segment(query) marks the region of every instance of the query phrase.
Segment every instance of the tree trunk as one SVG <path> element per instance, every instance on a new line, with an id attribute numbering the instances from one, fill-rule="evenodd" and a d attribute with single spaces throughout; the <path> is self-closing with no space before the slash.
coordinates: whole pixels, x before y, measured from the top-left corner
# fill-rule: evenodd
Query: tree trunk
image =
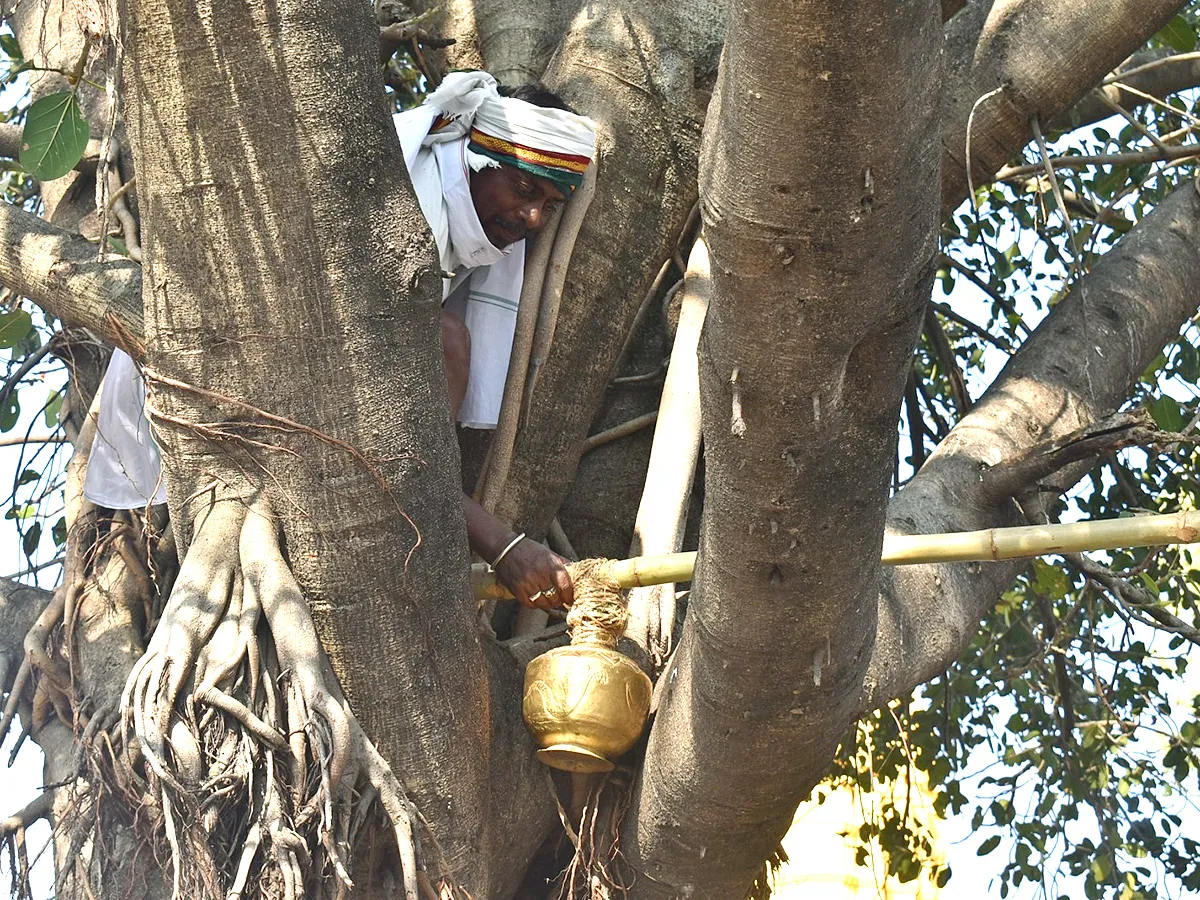
<path id="1" fill-rule="evenodd" d="M 186 547 L 200 501 L 210 492 L 237 497 L 261 488 L 282 520 L 288 562 L 299 581 L 342 688 L 364 726 L 409 790 L 442 851 L 430 866 L 476 896 L 486 894 L 489 755 L 487 670 L 467 581 L 468 558 L 454 462 L 457 458 L 439 343 L 440 284 L 436 262 L 383 102 L 372 22 L 334 2 L 268 4 L 260 7 L 223 3 L 187 15 L 174 4 L 149 0 L 125 8 L 129 129 L 134 138 L 147 239 L 145 290 L 149 382 L 176 534 Z"/>
<path id="2" fill-rule="evenodd" d="M 666 678 L 627 835 L 628 854 L 649 877 L 636 882 L 634 897 L 743 895 L 791 821 L 796 804 L 821 777 L 855 712 L 845 693 L 864 673 L 874 637 L 882 531 L 896 436 L 895 419 L 933 270 L 937 220 L 938 122 L 933 112 L 939 79 L 940 6 L 932 2 L 886 10 L 874 3 L 788 5 L 767 0 L 735 7 L 705 135 L 701 197 L 714 286 L 701 343 L 700 369 L 706 473 L 700 561 L 679 648 Z M 749 145 L 744 137 L 765 130 L 788 139 Z M 837 503 L 813 503 L 818 494 Z"/>

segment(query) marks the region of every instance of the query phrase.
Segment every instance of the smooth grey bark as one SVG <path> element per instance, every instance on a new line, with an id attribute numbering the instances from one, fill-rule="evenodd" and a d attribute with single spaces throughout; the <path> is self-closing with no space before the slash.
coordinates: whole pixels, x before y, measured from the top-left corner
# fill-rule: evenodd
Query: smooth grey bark
<path id="1" fill-rule="evenodd" d="M 513 85 L 540 80 L 552 53 L 562 37 L 570 19 L 579 6 L 578 0 L 475 0 L 471 2 L 451 0 L 445 29 L 459 41 L 450 52 L 455 62 L 486 68 L 503 84 Z"/>
<path id="2" fill-rule="evenodd" d="M 21 296 L 28 297 L 47 311 L 69 323 L 89 328 L 103 339 L 139 357 L 144 329 L 141 294 L 142 274 L 140 265 L 122 258 L 112 258 L 103 262 L 97 261 L 96 246 L 78 234 L 60 228 L 10 203 L 0 203 L 0 281 Z"/>
<path id="3" fill-rule="evenodd" d="M 1163 64 L 1155 68 L 1134 74 L 1110 85 L 1097 88 L 1110 101 L 1130 112 L 1149 104 L 1149 100 L 1128 88 L 1163 100 L 1178 92 L 1200 86 L 1200 58 Z M 1051 129 L 1070 130 L 1090 125 L 1114 115 L 1113 107 L 1091 92 L 1082 100 L 1051 123 Z M 1146 63 L 1162 60 L 1176 54 L 1161 49 L 1134 54 L 1112 74 L 1134 69 Z"/>
<path id="4" fill-rule="evenodd" d="M 487 894 L 487 857 L 490 706 L 487 673 L 467 580 L 468 556 L 454 462 L 457 458 L 439 341 L 440 284 L 432 240 L 417 207 L 384 102 L 375 56 L 378 33 L 365 8 L 355 17 L 339 2 L 215 3 L 200 13 L 163 0 L 134 0 L 125 6 L 127 117 L 136 153 L 146 236 L 145 293 L 148 371 L 174 526 L 182 545 L 191 526 L 188 497 L 210 485 L 257 485 L 269 494 L 284 528 L 287 559 L 299 581 L 340 683 L 364 727 L 406 786 L 441 848 L 427 859 L 435 879 L 442 874 L 477 897 Z M 202 423 L 234 423 L 216 434 Z"/>
<path id="5" fill-rule="evenodd" d="M 1175 0 L 1000 0 L 973 3 L 949 21 L 946 31 L 947 76 L 940 100 L 943 118 L 942 213 L 949 216 L 968 195 L 966 143 L 968 120 L 975 109 L 971 130 L 971 170 L 975 185 L 984 184 L 1032 138 L 1029 122 L 1035 116 L 1044 124 L 1055 120 L 1163 26 L 1186 2 Z"/>
<path id="6" fill-rule="evenodd" d="M 791 821 L 796 805 L 820 779 L 856 710 L 851 696 L 865 671 L 874 638 L 883 526 L 896 434 L 896 417 L 934 268 L 938 207 L 940 4 L 792 3 L 762 1 L 735 5 L 705 134 L 700 202 L 711 259 L 712 295 L 701 340 L 700 369 L 706 472 L 700 559 L 678 652 L 669 666 L 633 810 L 624 828 L 626 855 L 641 872 L 632 897 L 731 897 L 743 895 Z M 767 131 L 790 140 L 752 143 L 745 136 Z"/>
<path id="7" fill-rule="evenodd" d="M 0 687 L 5 693 L 23 653 L 22 642 L 40 611 L 49 602 L 51 592 L 7 579 L 0 579 L 0 656 L 4 657 L 6 677 Z"/>
<path id="8" fill-rule="evenodd" d="M 1185 183 L 1139 224 L 1085 276 L 1043 321 L 968 414 L 936 449 L 918 475 L 889 503 L 888 528 L 901 533 L 933 533 L 1027 524 L 1013 500 L 989 498 L 987 470 L 1002 467 L 1029 446 L 1062 437 L 1116 410 L 1129 396 L 1140 374 L 1196 311 L 1200 268 L 1200 199 L 1194 183 Z M 882 587 L 879 630 L 859 712 L 864 712 L 938 674 L 964 650 L 983 616 L 1013 582 L 1025 562 L 902 566 L 886 571 Z M 1070 488 L 1073 478 L 1045 480 L 1057 493 Z"/>

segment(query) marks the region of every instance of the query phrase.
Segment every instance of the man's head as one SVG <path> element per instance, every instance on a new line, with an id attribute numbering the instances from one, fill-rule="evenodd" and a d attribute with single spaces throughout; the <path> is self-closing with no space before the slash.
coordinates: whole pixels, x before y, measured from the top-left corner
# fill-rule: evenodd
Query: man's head
<path id="1" fill-rule="evenodd" d="M 542 229 L 568 196 L 564 186 L 514 165 L 503 163 L 497 167 L 488 167 L 471 173 L 471 192 L 474 205 L 485 233 L 492 244 L 502 248 Z M 498 86 L 497 91 L 502 96 L 544 108 L 575 112 L 556 94 L 539 83 L 530 83 L 516 87 Z"/>
<path id="2" fill-rule="evenodd" d="M 548 179 L 536 176 L 516 167 L 503 164 L 497 167 L 488 167 L 471 173 L 470 187 L 473 204 L 484 232 L 490 242 L 498 248 L 503 248 L 541 230 L 567 198 L 562 188 Z"/>
<path id="3" fill-rule="evenodd" d="M 469 149 L 498 163 L 471 172 L 470 186 L 473 203 L 483 229 L 490 242 L 497 247 L 503 248 L 541 230 L 579 182 L 591 157 L 498 139 L 479 128 L 472 129 Z M 521 105 L 560 111 L 573 119 L 584 121 L 557 95 L 538 82 L 513 88 L 498 86 L 497 93 L 506 100 L 509 123 L 520 114 Z"/>

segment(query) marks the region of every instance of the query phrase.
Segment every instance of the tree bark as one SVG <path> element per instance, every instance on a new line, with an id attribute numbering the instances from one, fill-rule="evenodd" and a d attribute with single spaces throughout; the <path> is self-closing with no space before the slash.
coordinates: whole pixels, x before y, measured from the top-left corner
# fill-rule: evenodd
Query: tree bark
<path id="1" fill-rule="evenodd" d="M 133 0 L 125 7 L 129 128 L 134 139 L 147 235 L 145 295 L 151 403 L 163 452 L 172 519 L 182 546 L 190 533 L 196 491 L 261 487 L 282 519 L 288 561 L 303 590 L 338 679 L 363 725 L 405 785 L 438 842 L 428 865 L 477 897 L 487 893 L 487 856 L 490 707 L 486 666 L 467 580 L 468 557 L 455 468 L 457 457 L 439 343 L 440 284 L 432 241 L 416 204 L 384 104 L 376 59 L 378 32 L 365 7 L 353 16 L 336 0 L 253 5 L 219 2 L 198 13 L 161 0 Z"/>
<path id="2" fill-rule="evenodd" d="M 938 533 L 1028 523 L 1012 500 L 996 503 L 988 499 L 987 470 L 1000 468 L 1030 446 L 1064 436 L 1116 410 L 1128 397 L 1141 373 L 1196 311 L 1195 285 L 1200 284 L 1200 196 L 1192 182 L 1180 186 L 1100 261 L 1050 313 L 975 406 L 936 449 L 918 475 L 890 502 L 887 527 L 899 533 Z M 964 650 L 983 616 L 1013 582 L 1025 562 L 908 566 L 887 570 L 883 584 L 878 635 L 860 709 L 862 713 L 906 692 L 943 670 Z M 1055 494 L 1069 489 L 1074 478 L 1048 479 Z"/>
<path id="3" fill-rule="evenodd" d="M 873 3 L 783 3 L 766 1 L 735 6 L 705 135 L 700 199 L 712 265 L 712 297 L 701 343 L 700 372 L 707 476 L 699 562 L 679 650 L 669 666 L 630 822 L 626 822 L 627 855 L 641 872 L 632 896 L 730 897 L 743 895 L 789 825 L 797 803 L 821 777 L 855 711 L 845 692 L 865 671 L 874 637 L 882 531 L 896 436 L 896 416 L 933 271 L 938 217 L 936 90 L 939 84 L 940 5 L 932 2 L 896 8 Z M 789 140 L 754 144 L 745 137 L 767 130 Z"/>
<path id="4" fill-rule="evenodd" d="M 1176 0 L 999 0 L 972 3 L 948 23 L 945 43 L 947 75 L 941 99 L 943 112 L 942 213 L 949 216 L 968 195 L 966 142 L 969 118 L 971 122 L 971 170 L 975 185 L 984 184 L 1032 138 L 1029 122 L 1035 116 L 1044 124 L 1055 120 L 1155 33 L 1186 3 Z"/>
<path id="5" fill-rule="evenodd" d="M 143 323 L 141 292 L 141 266 L 129 260 L 116 258 L 101 262 L 97 260 L 96 246 L 78 234 L 64 230 L 12 204 L 0 203 L 0 280 L 19 295 L 27 297 L 47 311 L 71 324 L 87 327 L 107 341 L 124 349 L 138 359 L 142 354 Z"/>

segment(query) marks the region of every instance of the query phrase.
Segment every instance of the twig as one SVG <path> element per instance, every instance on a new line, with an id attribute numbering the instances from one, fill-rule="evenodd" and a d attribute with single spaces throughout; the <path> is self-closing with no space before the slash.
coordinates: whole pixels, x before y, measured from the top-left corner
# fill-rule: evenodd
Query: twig
<path id="1" fill-rule="evenodd" d="M 1078 169 L 1101 165 L 1130 166 L 1153 162 L 1186 159 L 1200 155 L 1200 144 L 1187 144 L 1174 147 L 1125 153 L 1084 156 L 1068 155 L 1048 158 L 1051 169 Z M 1046 171 L 1046 162 L 1039 162 L 1035 164 L 1005 167 L 996 174 L 994 181 L 1009 181 Z"/>
<path id="2" fill-rule="evenodd" d="M 954 357 L 953 350 L 937 316 L 932 308 L 926 307 L 924 329 L 932 345 L 937 359 L 949 382 L 954 403 L 960 417 L 966 415 L 972 407 L 972 401 L 967 390 L 964 377 Z"/>
<path id="3" fill-rule="evenodd" d="M 986 294 L 1007 313 L 1015 317 L 1020 328 L 1028 336 L 1031 332 L 1013 303 L 981 279 L 972 271 L 953 257 L 943 253 L 940 257 L 940 263 L 948 266 L 963 275 L 974 285 Z"/>
<path id="4" fill-rule="evenodd" d="M 1186 52 L 1157 59 L 1127 70 L 1122 70 L 1106 77 L 1101 83 L 1101 87 L 1120 82 L 1122 80 L 1165 65 L 1183 62 L 1188 62 L 1200 59 L 1200 52 Z"/>
<path id="5" fill-rule="evenodd" d="M 32 567 L 5 577 L 9 580 L 15 580 L 35 573 L 59 564 L 63 563 L 65 556 L 59 556 L 49 561 L 39 564 Z"/>
<path id="6" fill-rule="evenodd" d="M 1195 124 L 1200 124 L 1200 118 L 1185 109 L 1173 106 L 1161 98 L 1131 86 L 1123 81 L 1113 82 L 1122 90 L 1141 98 L 1165 111 L 1185 119 Z"/>
<path id="7" fill-rule="evenodd" d="M 635 375 L 619 377 L 612 379 L 611 384 L 614 386 L 620 386 L 649 383 L 663 377 L 667 368 L 667 364 L 665 360 L 664 362 L 654 369 L 645 373 Z"/>
<path id="8" fill-rule="evenodd" d="M 1167 150 L 1166 144 L 1160 138 L 1150 131 L 1127 110 L 1118 103 L 1110 98 L 1101 89 L 1094 89 L 1093 92 L 1102 103 L 1119 115 L 1132 127 L 1145 138 L 1149 140 L 1160 150 Z"/>
<path id="9" fill-rule="evenodd" d="M 921 415 L 918 399 L 915 370 L 910 369 L 905 395 L 905 408 L 908 421 L 912 454 L 911 466 L 914 474 L 919 471 L 925 462 L 926 456 L 924 445 L 924 437 L 926 433 L 925 424 Z"/>
<path id="10" fill-rule="evenodd" d="M 935 427 L 935 435 L 939 441 L 945 438 L 950 429 L 948 425 L 938 412 L 934 404 L 933 400 L 924 383 L 920 378 L 916 378 L 914 373 L 917 389 L 925 405 L 927 411 L 933 420 Z"/>
<path id="11" fill-rule="evenodd" d="M 657 410 L 637 417 L 612 428 L 588 437 L 582 444 L 581 454 L 585 454 L 608 443 L 633 434 L 654 424 L 658 415 Z"/>
<path id="12" fill-rule="evenodd" d="M 660 290 L 674 261 L 672 257 L 664 261 L 638 309 L 627 333 L 623 344 L 615 360 L 612 371 L 615 376 L 621 370 L 654 298 Z"/>
<path id="13" fill-rule="evenodd" d="M 996 337 L 982 327 L 957 313 L 945 303 L 933 302 L 932 306 L 941 315 L 955 322 L 971 333 L 1001 350 L 1010 354 L 1014 351 L 1011 346 L 1006 340 Z"/>
<path id="14" fill-rule="evenodd" d="M 7 378 L 0 390 L 0 409 L 5 408 L 12 393 L 18 385 L 51 351 L 53 345 L 53 341 L 48 341 L 35 351 L 27 355 L 18 369 Z"/>
<path id="15" fill-rule="evenodd" d="M 1101 584 L 1113 599 L 1128 611 L 1141 613 L 1154 621 L 1148 622 L 1141 616 L 1136 616 L 1139 620 L 1153 627 L 1176 634 L 1195 645 L 1200 646 L 1200 631 L 1159 606 L 1158 600 L 1147 591 L 1134 585 L 1107 567 L 1079 553 L 1061 554 L 1074 567 L 1087 577 Z"/>
<path id="16" fill-rule="evenodd" d="M 41 443 L 46 444 L 69 443 L 69 440 L 65 436 L 56 434 L 49 434 L 45 435 L 33 435 L 17 437 L 12 436 L 8 437 L 0 438 L 0 447 L 13 446 Z"/>
<path id="17" fill-rule="evenodd" d="M 1059 439 L 1034 445 L 1004 464 L 988 470 L 982 475 L 984 493 L 990 503 L 997 503 L 1027 490 L 1041 480 L 1075 462 L 1099 456 L 1129 446 L 1143 446 L 1198 440 L 1194 437 L 1160 431 L 1146 410 L 1115 414 Z"/>

